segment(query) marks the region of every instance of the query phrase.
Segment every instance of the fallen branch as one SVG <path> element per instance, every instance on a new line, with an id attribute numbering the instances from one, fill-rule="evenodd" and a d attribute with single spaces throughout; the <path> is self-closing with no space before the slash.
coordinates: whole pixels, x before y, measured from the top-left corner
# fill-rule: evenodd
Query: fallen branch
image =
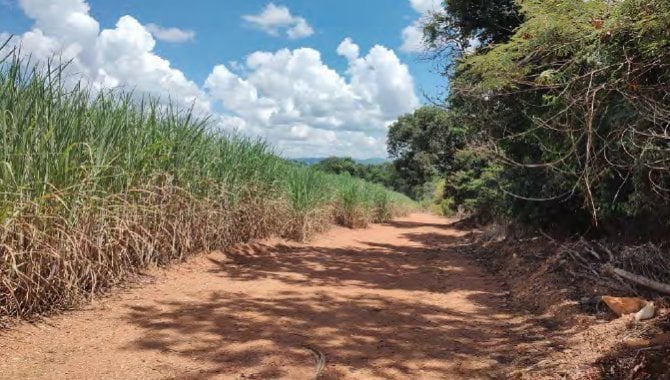
<path id="1" fill-rule="evenodd" d="M 607 253 L 609 257 L 609 262 L 613 262 L 614 260 L 614 256 L 611 250 L 604 245 L 599 243 L 597 243 L 599 247 Z"/>
<path id="2" fill-rule="evenodd" d="M 320 379 L 325 369 L 326 365 L 326 355 L 322 352 L 315 348 L 307 344 L 303 344 L 303 347 L 311 352 L 314 358 L 315 362 L 315 374 L 314 379 L 316 380 Z"/>
<path id="3" fill-rule="evenodd" d="M 661 293 L 665 294 L 670 295 L 670 285 L 652 280 L 646 277 L 631 273 L 621 269 L 613 267 L 614 266 L 608 264 L 603 267 L 605 272 L 610 273 L 616 274 L 620 277 L 632 282 L 638 285 L 643 286 Z"/>
<path id="4" fill-rule="evenodd" d="M 596 260 L 601 261 L 602 261 L 601 257 L 600 256 L 590 245 L 583 237 L 580 240 L 580 241 L 588 253 L 590 253 Z"/>

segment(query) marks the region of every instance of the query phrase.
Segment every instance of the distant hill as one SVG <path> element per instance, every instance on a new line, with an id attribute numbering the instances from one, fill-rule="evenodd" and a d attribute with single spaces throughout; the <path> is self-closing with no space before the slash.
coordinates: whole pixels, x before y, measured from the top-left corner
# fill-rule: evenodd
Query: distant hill
<path id="1" fill-rule="evenodd" d="M 355 160 L 359 163 L 363 164 L 374 165 L 386 163 L 390 161 L 389 159 L 382 158 L 376 157 L 378 158 L 372 158 L 360 160 Z"/>
<path id="2" fill-rule="evenodd" d="M 353 159 L 358 163 L 368 165 L 373 165 L 382 164 L 390 161 L 388 159 L 376 157 L 377 158 L 361 159 Z M 296 158 L 292 160 L 308 165 L 313 165 L 318 163 L 327 157 L 316 158 L 318 157 L 305 157 L 303 158 Z"/>

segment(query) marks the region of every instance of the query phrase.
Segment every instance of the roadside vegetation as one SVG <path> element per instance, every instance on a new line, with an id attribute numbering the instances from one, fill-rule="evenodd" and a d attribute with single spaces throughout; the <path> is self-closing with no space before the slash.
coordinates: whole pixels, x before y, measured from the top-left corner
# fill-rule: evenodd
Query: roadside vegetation
<path id="1" fill-rule="evenodd" d="M 349 157 L 327 157 L 311 166 L 320 171 L 332 174 L 346 174 L 372 183 L 376 183 L 401 193 L 410 194 L 407 187 L 406 180 L 397 173 L 395 166 L 392 162 L 387 162 L 376 164 L 371 164 L 361 163 Z"/>
<path id="2" fill-rule="evenodd" d="M 533 226 L 570 232 L 597 231 L 606 235 L 637 225 L 636 233 L 649 236 L 668 231 L 670 210 L 670 152 L 667 147 L 670 113 L 670 3 L 660 0 L 580 1 L 494 0 L 475 5 L 463 0 L 445 0 L 441 11 L 434 13 L 425 26 L 425 41 L 449 82 L 448 97 L 399 119 L 389 130 L 389 150 L 397 171 L 410 186 L 408 194 L 418 199 L 431 197 L 436 188 L 444 189 L 442 196 L 434 200 L 452 212 L 460 211 L 488 220 L 499 218 Z"/>
<path id="3" fill-rule="evenodd" d="M 0 62 L 0 316 L 27 317 L 69 307 L 109 288 L 147 267 L 181 260 L 190 255 L 272 235 L 302 240 L 326 228 L 333 222 L 352 227 L 364 227 L 368 223 L 386 221 L 415 207 L 411 199 L 380 186 L 347 176 L 330 175 L 277 157 L 266 143 L 237 136 L 225 136 L 209 127 L 208 120 L 151 99 L 140 99 L 134 94 L 117 91 L 92 92 L 82 84 L 71 86 L 71 77 L 64 78 L 63 66 L 34 66 L 14 52 Z"/>
<path id="4" fill-rule="evenodd" d="M 520 279 L 533 299 L 552 299 L 552 288 L 564 292 L 558 298 L 581 305 L 574 313 L 598 313 L 604 300 L 612 296 L 640 296 L 649 308 L 667 304 L 670 296 L 670 253 L 667 249 L 670 217 L 670 3 L 666 0 L 492 0 L 488 1 L 444 0 L 441 8 L 428 17 L 424 29 L 425 42 L 448 82 L 447 97 L 400 118 L 390 127 L 388 146 L 396 171 L 409 186 L 406 193 L 440 214 L 467 216 L 485 231 L 493 231 L 494 249 L 485 241 L 480 248 L 487 262 L 499 260 L 512 276 Z M 667 373 L 667 340 L 644 355 L 620 341 L 620 347 L 599 368 L 605 378 L 660 378 Z M 662 333 L 667 330 L 667 318 L 661 310 L 647 328 Z M 607 336 L 622 334 L 613 323 Z M 594 294 L 605 296 L 589 304 Z"/>

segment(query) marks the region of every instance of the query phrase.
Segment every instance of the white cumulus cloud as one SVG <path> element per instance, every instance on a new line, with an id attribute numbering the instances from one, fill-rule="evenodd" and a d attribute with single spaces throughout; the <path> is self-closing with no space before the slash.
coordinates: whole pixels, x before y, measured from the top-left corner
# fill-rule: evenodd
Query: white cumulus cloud
<path id="1" fill-rule="evenodd" d="M 337 49 L 338 54 L 345 57 L 350 61 L 357 59 L 359 57 L 360 51 L 359 46 L 354 43 L 351 39 L 352 38 L 346 37 L 340 44 Z"/>
<path id="2" fill-rule="evenodd" d="M 276 51 L 257 51 L 234 63 L 215 65 L 203 85 L 195 83 L 166 59 L 155 52 L 155 33 L 130 15 L 122 16 L 112 28 L 102 28 L 90 14 L 89 4 L 84 0 L 19 0 L 20 7 L 34 22 L 31 29 L 15 37 L 13 43 L 21 46 L 22 53 L 33 57 L 33 61 L 44 61 L 56 55 L 69 62 L 68 77 L 81 78 L 95 90 L 110 88 L 124 88 L 138 95 L 149 94 L 183 107 L 193 106 L 198 114 L 211 114 L 214 125 L 222 129 L 265 138 L 290 157 L 307 156 L 348 155 L 359 158 L 385 156 L 387 126 L 399 116 L 412 111 L 419 106 L 412 77 L 407 66 L 400 61 L 393 50 L 377 45 L 365 52 L 349 37 L 333 49 L 348 62 L 346 71 L 338 72 L 323 61 L 321 53 L 313 48 L 283 49 Z M 0 30 L 0 37 L 8 35 Z"/>
<path id="3" fill-rule="evenodd" d="M 72 77 L 82 76 L 94 89 L 122 87 L 140 94 L 147 93 L 164 99 L 168 98 L 178 105 L 186 107 L 194 105 L 197 112 L 207 112 L 211 109 L 206 94 L 180 70 L 173 68 L 168 60 L 159 56 L 153 51 L 156 42 L 148 29 L 131 16 L 122 16 L 113 28 L 101 30 L 98 22 L 89 13 L 90 8 L 87 2 L 83 0 L 20 0 L 19 5 L 26 15 L 35 21 L 32 29 L 16 37 L 15 44 L 21 46 L 22 52 L 43 61 L 55 55 L 59 56 L 64 60 L 71 61 L 67 68 Z"/>
<path id="4" fill-rule="evenodd" d="M 223 65 L 217 65 L 206 80 L 205 88 L 225 109 L 244 121 L 247 127 L 263 131 L 265 136 L 288 154 L 295 155 L 309 155 L 350 154 L 356 156 L 385 156 L 385 137 L 388 125 L 399 116 L 418 107 L 419 101 L 415 93 L 413 79 L 406 65 L 402 64 L 393 51 L 382 46 L 375 46 L 363 57 L 359 56 L 360 48 L 348 37 L 337 47 L 337 53 L 348 59 L 348 70 L 343 76 L 325 64 L 319 51 L 309 48 L 291 50 L 285 49 L 274 52 L 256 52 L 246 58 L 244 77 L 235 74 Z"/>
<path id="5" fill-rule="evenodd" d="M 402 31 L 402 44 L 400 50 L 410 53 L 418 53 L 426 51 L 425 44 L 423 34 L 423 26 L 421 20 L 416 20 L 414 23 L 406 27 Z"/>
<path id="6" fill-rule="evenodd" d="M 152 23 L 148 23 L 150 24 L 145 25 L 146 29 L 157 39 L 163 41 L 173 43 L 181 43 L 191 41 L 195 38 L 195 32 L 191 30 L 186 30 L 174 27 L 166 28 Z"/>
<path id="7" fill-rule="evenodd" d="M 426 50 L 425 42 L 423 36 L 423 26 L 429 14 L 442 11 L 442 0 L 410 0 L 410 6 L 421 16 L 414 21 L 414 22 L 403 29 L 401 33 L 402 41 L 401 50 L 408 53 L 418 53 L 425 52 Z"/>
<path id="8" fill-rule="evenodd" d="M 269 3 L 259 14 L 243 16 L 243 19 L 249 23 L 271 35 L 278 36 L 283 30 L 290 39 L 298 39 L 310 36 L 315 32 L 304 17 L 293 16 L 287 6 L 278 6 L 273 3 Z"/>
<path id="9" fill-rule="evenodd" d="M 410 0 L 410 4 L 415 11 L 421 14 L 432 12 L 440 11 L 442 7 L 442 0 Z"/>

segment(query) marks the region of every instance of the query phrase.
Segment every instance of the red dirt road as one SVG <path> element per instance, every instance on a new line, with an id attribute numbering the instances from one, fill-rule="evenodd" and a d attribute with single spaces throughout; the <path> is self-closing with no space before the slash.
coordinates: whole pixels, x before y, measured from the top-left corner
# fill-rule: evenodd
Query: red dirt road
<path id="1" fill-rule="evenodd" d="M 464 232 L 450 227 L 447 219 L 418 214 L 384 225 L 376 225 L 362 231 L 336 228 L 306 244 L 267 242 L 202 256 L 168 270 L 154 271 L 148 284 L 118 292 L 85 308 L 37 323 L 21 325 L 0 334 L 0 379 L 310 379 L 315 377 L 315 351 L 325 354 L 326 366 L 322 379 L 455 379 L 498 378 L 514 358 L 519 341 L 514 332 L 528 329 L 521 320 L 505 311 L 502 285 L 459 253 L 458 245 Z"/>

